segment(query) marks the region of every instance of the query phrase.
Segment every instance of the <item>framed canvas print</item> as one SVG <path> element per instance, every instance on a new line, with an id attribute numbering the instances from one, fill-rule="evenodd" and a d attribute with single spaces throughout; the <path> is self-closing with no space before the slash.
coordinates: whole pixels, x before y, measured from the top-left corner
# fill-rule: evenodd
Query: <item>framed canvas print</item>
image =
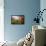
<path id="1" fill-rule="evenodd" d="M 11 18 L 11 24 L 24 24 L 24 17 L 25 19 L 24 15 L 12 15 Z"/>

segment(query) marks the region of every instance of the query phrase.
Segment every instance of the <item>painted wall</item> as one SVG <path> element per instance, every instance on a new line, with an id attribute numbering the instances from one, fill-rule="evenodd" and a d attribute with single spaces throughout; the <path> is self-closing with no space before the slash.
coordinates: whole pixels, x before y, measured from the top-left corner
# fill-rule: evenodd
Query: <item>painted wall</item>
<path id="1" fill-rule="evenodd" d="M 38 11 L 39 11 L 40 7 L 40 0 L 5 0 L 4 3 L 5 1 L 4 6 L 5 4 L 4 11 L 4 30 L 5 40 L 10 41 L 17 41 L 21 38 L 25 36 L 30 30 L 31 32 L 31 28 L 33 24 L 34 25 L 37 23 L 33 22 L 34 17 L 38 16 L 34 13 Z M 25 17 L 25 24 L 23 25 L 11 25 L 11 15 L 24 15 Z"/>

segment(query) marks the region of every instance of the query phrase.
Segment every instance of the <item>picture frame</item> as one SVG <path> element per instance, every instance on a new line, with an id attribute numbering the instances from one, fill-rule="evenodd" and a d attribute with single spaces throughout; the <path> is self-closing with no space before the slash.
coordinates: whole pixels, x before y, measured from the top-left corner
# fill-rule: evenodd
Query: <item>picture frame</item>
<path id="1" fill-rule="evenodd" d="M 12 15 L 11 18 L 11 24 L 15 24 L 13 25 L 17 24 L 21 24 L 20 25 L 24 24 L 25 19 L 24 15 Z"/>

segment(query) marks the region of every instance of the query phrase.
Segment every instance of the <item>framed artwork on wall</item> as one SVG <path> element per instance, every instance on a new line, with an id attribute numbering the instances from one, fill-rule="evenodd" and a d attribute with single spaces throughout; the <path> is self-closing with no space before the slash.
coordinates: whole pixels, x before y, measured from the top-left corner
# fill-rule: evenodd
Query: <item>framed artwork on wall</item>
<path id="1" fill-rule="evenodd" d="M 12 15 L 11 18 L 11 24 L 24 24 L 24 19 L 25 19 L 24 15 Z"/>

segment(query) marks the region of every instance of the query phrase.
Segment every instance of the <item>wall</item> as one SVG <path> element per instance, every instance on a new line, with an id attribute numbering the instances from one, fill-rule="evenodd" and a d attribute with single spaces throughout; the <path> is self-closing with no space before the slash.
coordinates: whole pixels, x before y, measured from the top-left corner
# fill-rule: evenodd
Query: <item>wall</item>
<path id="1" fill-rule="evenodd" d="M 46 19 L 45 21 L 46 17 L 46 10 L 43 12 L 42 18 L 43 16 L 43 23 L 41 20 L 40 25 L 42 25 L 46 27 Z M 46 9 L 46 4 L 46 0 L 41 0 L 40 3 L 41 1 L 40 6 L 41 11 L 44 9 Z"/>
<path id="2" fill-rule="evenodd" d="M 4 41 L 4 0 L 0 0 L 0 42 Z"/>
<path id="3" fill-rule="evenodd" d="M 4 8 L 4 30 L 5 40 L 10 41 L 17 41 L 21 38 L 25 36 L 29 31 L 31 31 L 32 24 L 33 25 L 37 23 L 33 22 L 34 17 L 38 16 L 34 13 L 40 10 L 40 0 L 4 0 L 5 3 L 3 4 L 5 5 Z M 11 22 L 11 15 L 24 15 L 25 17 L 25 24 L 23 25 L 12 25 Z"/>

